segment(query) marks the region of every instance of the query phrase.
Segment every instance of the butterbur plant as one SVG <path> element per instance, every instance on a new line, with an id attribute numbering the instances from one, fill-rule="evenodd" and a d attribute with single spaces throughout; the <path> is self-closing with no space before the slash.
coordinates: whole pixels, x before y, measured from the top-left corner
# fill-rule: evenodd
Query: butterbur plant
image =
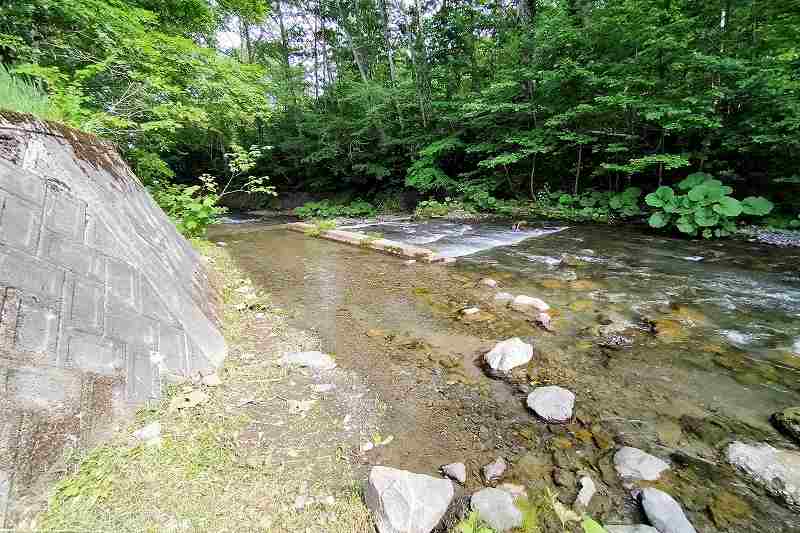
<path id="1" fill-rule="evenodd" d="M 706 173 L 699 172 L 690 175 L 677 184 L 678 193 L 672 187 L 662 186 L 645 197 L 646 204 L 657 209 L 648 220 L 649 225 L 654 228 L 674 227 L 681 233 L 691 236 L 701 236 L 706 239 L 726 237 L 735 232 L 737 219 L 743 216 L 760 217 L 769 214 L 775 205 L 764 197 L 748 197 L 740 201 L 732 197 L 733 189 Z"/>

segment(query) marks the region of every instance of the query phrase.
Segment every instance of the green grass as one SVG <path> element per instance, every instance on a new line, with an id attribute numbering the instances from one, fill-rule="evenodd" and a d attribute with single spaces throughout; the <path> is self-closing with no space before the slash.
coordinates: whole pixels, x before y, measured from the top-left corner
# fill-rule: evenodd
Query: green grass
<path id="1" fill-rule="evenodd" d="M 62 118 L 49 100 L 47 95 L 38 83 L 28 80 L 23 77 L 12 74 L 5 65 L 0 64 L 0 109 L 22 113 L 29 113 L 43 119 L 58 121 Z"/>

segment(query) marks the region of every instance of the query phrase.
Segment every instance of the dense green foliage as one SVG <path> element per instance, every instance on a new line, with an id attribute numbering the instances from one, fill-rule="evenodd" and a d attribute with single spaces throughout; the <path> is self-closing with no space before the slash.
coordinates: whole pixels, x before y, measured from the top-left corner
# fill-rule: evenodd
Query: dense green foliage
<path id="1" fill-rule="evenodd" d="M 261 147 L 251 174 L 270 177 L 279 191 L 301 190 L 323 196 L 344 193 L 380 205 L 408 190 L 440 203 L 446 197 L 464 208 L 508 214 L 525 213 L 593 220 L 637 218 L 654 206 L 653 224 L 699 235 L 724 235 L 740 217 L 758 215 L 765 204 L 751 204 L 748 197 L 766 195 L 778 204 L 768 223 L 788 227 L 796 223 L 800 192 L 800 5 L 797 0 L 718 0 L 622 0 L 614 3 L 579 0 L 480 0 L 389 2 L 382 0 L 168 0 L 35 0 L 0 5 L 0 61 L 43 85 L 63 120 L 117 141 L 139 174 L 161 181 L 192 182 L 204 174 L 224 174 L 233 144 Z M 713 174 L 718 182 L 684 190 L 677 183 L 698 172 Z M 308 216 L 327 216 L 333 204 L 308 207 Z M 641 204 L 639 197 L 655 191 L 665 205 Z M 680 205 L 672 205 L 666 190 L 672 190 Z"/>
<path id="2" fill-rule="evenodd" d="M 62 118 L 50 103 L 47 95 L 36 82 L 10 73 L 5 66 L 0 65 L 0 108 L 16 112 L 33 114 L 39 117 L 52 120 L 58 120 Z"/>

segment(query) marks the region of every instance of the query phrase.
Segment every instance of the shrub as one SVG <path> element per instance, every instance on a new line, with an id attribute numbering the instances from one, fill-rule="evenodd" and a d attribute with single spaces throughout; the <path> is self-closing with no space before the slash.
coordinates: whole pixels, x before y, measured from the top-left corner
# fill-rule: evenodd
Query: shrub
<path id="1" fill-rule="evenodd" d="M 414 218 L 437 218 L 446 216 L 450 212 L 464 209 L 464 205 L 459 201 L 447 197 L 443 202 L 433 199 L 420 201 L 415 208 Z"/>
<path id="2" fill-rule="evenodd" d="M 0 109 L 23 113 L 29 113 L 43 119 L 58 121 L 62 119 L 61 115 L 53 105 L 39 83 L 33 81 L 29 81 L 23 77 L 11 73 L 5 65 L 0 64 Z"/>
<path id="3" fill-rule="evenodd" d="M 304 219 L 311 218 L 359 217 L 371 217 L 377 214 L 376 208 L 370 203 L 361 199 L 357 199 L 347 204 L 338 204 L 334 203 L 329 200 L 324 200 L 317 202 L 308 202 L 303 205 L 294 209 L 294 214 Z"/>
<path id="4" fill-rule="evenodd" d="M 656 210 L 648 220 L 650 226 L 656 228 L 675 227 L 679 232 L 692 236 L 700 235 L 706 239 L 730 236 L 736 229 L 736 221 L 741 216 L 761 217 L 770 213 L 774 206 L 770 201 L 762 197 L 748 197 L 741 201 L 730 196 L 734 190 L 708 174 L 700 172 L 690 175 L 677 184 L 677 188 L 685 194 L 676 193 L 672 187 L 662 186 L 645 197 L 645 202 Z"/>

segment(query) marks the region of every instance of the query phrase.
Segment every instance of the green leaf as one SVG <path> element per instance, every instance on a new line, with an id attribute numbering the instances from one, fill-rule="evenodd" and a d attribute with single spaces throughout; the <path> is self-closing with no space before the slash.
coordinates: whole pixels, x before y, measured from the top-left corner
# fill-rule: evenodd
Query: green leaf
<path id="1" fill-rule="evenodd" d="M 713 209 L 715 212 L 727 217 L 736 217 L 742 213 L 743 207 L 739 201 L 734 198 L 728 196 L 724 196 L 719 201 L 719 203 L 713 205 Z"/>
<path id="2" fill-rule="evenodd" d="M 689 175 L 683 180 L 676 185 L 682 190 L 689 190 L 705 182 L 714 178 L 709 174 L 701 172 L 697 172 Z"/>
<path id="3" fill-rule="evenodd" d="M 698 208 L 694 213 L 694 221 L 697 226 L 706 227 L 711 227 L 716 226 L 719 222 L 720 218 L 718 214 L 713 210 L 709 208 Z"/>
<path id="4" fill-rule="evenodd" d="M 657 212 L 652 214 L 648 220 L 649 225 L 654 228 L 663 228 L 669 223 L 670 219 L 669 215 L 662 212 Z"/>
<path id="5" fill-rule="evenodd" d="M 592 519 L 587 516 L 581 523 L 584 533 L 607 533 L 607 531 L 598 523 Z"/>
<path id="6" fill-rule="evenodd" d="M 655 192 L 648 194 L 645 198 L 645 202 L 649 205 L 655 207 L 662 207 L 675 198 L 675 194 L 672 188 L 667 186 L 660 186 Z"/>
<path id="7" fill-rule="evenodd" d="M 750 196 L 741 201 L 741 212 L 747 215 L 758 216 L 764 216 L 770 213 L 774 207 L 774 203 L 763 197 L 756 197 Z"/>
<path id="8" fill-rule="evenodd" d="M 683 233 L 691 235 L 695 235 L 697 231 L 697 227 L 693 221 L 687 216 L 682 216 L 676 221 L 676 225 L 677 229 Z"/>

